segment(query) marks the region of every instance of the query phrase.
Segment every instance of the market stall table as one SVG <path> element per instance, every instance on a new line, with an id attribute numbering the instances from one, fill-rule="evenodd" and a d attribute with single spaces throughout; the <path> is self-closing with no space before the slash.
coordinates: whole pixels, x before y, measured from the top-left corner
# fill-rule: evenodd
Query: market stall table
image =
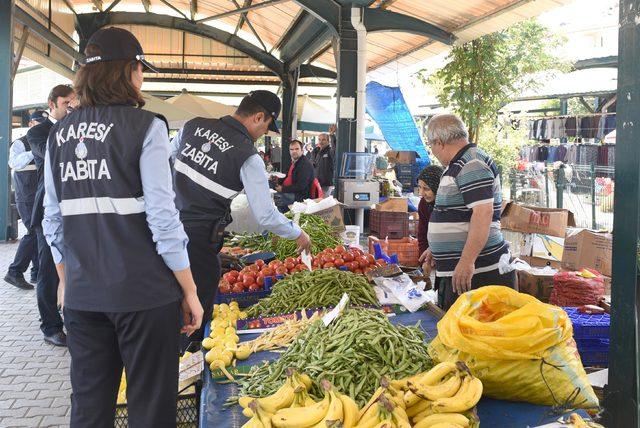
<path id="1" fill-rule="evenodd" d="M 553 415 L 551 407 L 531 404 L 490 399 L 483 397 L 477 407 L 478 413 L 482 426 L 508 428 L 533 427 L 557 421 L 559 415 Z M 239 428 L 248 420 L 242 413 L 242 408 L 237 405 L 226 408 L 222 407 L 229 396 L 238 396 L 239 388 L 235 383 L 220 384 L 218 380 L 212 379 L 209 369 L 205 367 L 203 386 L 200 407 L 200 428 Z M 408 313 L 391 317 L 391 322 L 395 324 L 413 325 L 419 321 L 428 339 L 433 338 L 437 335 L 436 318 L 431 314 L 425 311 L 420 311 L 413 314 Z M 275 360 L 282 354 L 275 352 L 262 352 L 253 355 L 248 359 L 241 362 L 243 366 L 248 366 L 260 364 L 265 360 Z M 240 335 L 242 342 L 256 338 L 259 334 L 244 334 Z M 205 334 L 209 335 L 209 325 Z"/>

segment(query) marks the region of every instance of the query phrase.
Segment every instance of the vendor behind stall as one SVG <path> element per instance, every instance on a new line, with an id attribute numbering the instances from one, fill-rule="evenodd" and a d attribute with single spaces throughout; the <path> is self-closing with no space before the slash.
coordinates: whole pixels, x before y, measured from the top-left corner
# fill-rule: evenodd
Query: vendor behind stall
<path id="1" fill-rule="evenodd" d="M 307 234 L 297 225 L 278 212 L 271 199 L 267 176 L 263 162 L 254 146 L 254 142 L 268 131 L 279 132 L 275 122 L 282 106 L 278 97 L 269 91 L 257 90 L 245 96 L 234 114 L 217 119 L 197 118 L 188 121 L 173 140 L 175 158 L 173 182 L 176 195 L 176 204 L 189 239 L 187 249 L 200 300 L 204 309 L 204 319 L 208 321 L 212 317 L 213 304 L 220 277 L 220 262 L 218 254 L 223 244 L 223 235 L 226 225 L 231 223 L 231 202 L 240 192 L 245 191 L 251 211 L 261 227 L 285 239 L 295 239 L 300 250 L 310 251 L 310 240 Z M 202 340 L 204 326 L 194 334 L 192 340 Z M 185 337 L 182 346 L 184 350 L 188 344 Z"/>

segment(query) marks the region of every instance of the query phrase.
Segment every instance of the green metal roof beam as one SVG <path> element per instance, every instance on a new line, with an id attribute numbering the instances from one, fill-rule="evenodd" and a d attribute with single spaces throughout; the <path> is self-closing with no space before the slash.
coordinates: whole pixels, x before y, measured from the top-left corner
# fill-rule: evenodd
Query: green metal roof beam
<path id="1" fill-rule="evenodd" d="M 225 80 L 217 79 L 219 80 L 205 79 L 166 78 L 150 77 L 145 77 L 145 82 L 177 83 L 201 83 L 210 84 L 233 85 L 253 85 L 276 86 L 280 85 L 280 81 L 242 80 Z M 334 82 L 300 82 L 300 86 L 309 87 L 323 87 L 334 88 L 337 84 Z"/>
<path id="2" fill-rule="evenodd" d="M 76 50 L 42 24 L 32 16 L 16 5 L 14 8 L 14 18 L 29 28 L 32 32 L 37 34 L 41 37 L 48 43 L 55 47 L 72 59 L 77 60 L 81 59 L 83 57 Z"/>
<path id="3" fill-rule="evenodd" d="M 308 64 L 304 64 L 300 66 L 300 73 L 299 78 L 307 78 L 314 77 L 318 78 L 337 79 L 337 74 L 335 71 L 312 65 Z M 304 85 L 304 82 L 300 82 L 299 85 Z"/>
<path id="4" fill-rule="evenodd" d="M 404 32 L 424 36 L 451 46 L 457 38 L 454 35 L 434 25 L 408 15 L 382 9 L 362 8 L 364 14 L 363 21 L 368 32 L 380 32 L 384 31 L 391 32 Z"/>
<path id="5" fill-rule="evenodd" d="M 82 29 L 96 25 L 96 29 L 108 25 L 143 25 L 180 30 L 217 41 L 240 51 L 264 65 L 271 70 L 279 77 L 284 73 L 284 67 L 280 60 L 241 38 L 232 34 L 208 25 L 196 23 L 189 20 L 172 16 L 149 13 L 127 12 L 112 12 L 108 14 L 95 13 L 78 15 L 78 20 Z"/>
<path id="6" fill-rule="evenodd" d="M 573 69 L 577 70 L 595 68 L 618 68 L 618 57 L 614 55 L 615 56 L 610 56 L 597 58 L 593 58 L 576 61 L 573 65 Z"/>
<path id="7" fill-rule="evenodd" d="M 340 6 L 335 0 L 294 0 L 296 4 L 302 7 L 319 20 L 328 25 L 332 32 L 336 35 L 338 34 L 338 29 L 340 26 Z"/>

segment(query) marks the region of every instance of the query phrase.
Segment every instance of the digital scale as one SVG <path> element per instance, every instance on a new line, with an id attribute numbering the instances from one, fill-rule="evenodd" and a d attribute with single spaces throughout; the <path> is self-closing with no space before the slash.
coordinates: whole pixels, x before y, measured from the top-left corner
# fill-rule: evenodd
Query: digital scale
<path id="1" fill-rule="evenodd" d="M 378 203 L 380 194 L 378 181 L 372 179 L 375 165 L 375 155 L 367 153 L 344 153 L 343 155 L 339 181 L 339 190 L 338 199 L 348 208 L 369 208 L 373 205 Z"/>

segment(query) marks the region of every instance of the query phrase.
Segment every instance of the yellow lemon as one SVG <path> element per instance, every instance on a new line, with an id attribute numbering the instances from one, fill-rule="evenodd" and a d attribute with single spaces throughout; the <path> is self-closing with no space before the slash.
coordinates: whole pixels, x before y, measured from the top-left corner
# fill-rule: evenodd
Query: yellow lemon
<path id="1" fill-rule="evenodd" d="M 210 364 L 213 360 L 219 359 L 220 355 L 220 352 L 216 349 L 212 349 L 205 354 L 205 361 Z"/>
<path id="2" fill-rule="evenodd" d="M 239 360 L 244 360 L 248 358 L 251 354 L 251 350 L 249 346 L 243 345 L 239 347 L 238 347 L 235 353 L 235 357 Z"/>
<path id="3" fill-rule="evenodd" d="M 202 347 L 205 349 L 209 350 L 212 348 L 213 348 L 215 342 L 213 338 L 208 337 L 202 340 Z M 186 356 L 186 353 L 185 354 Z"/>
<path id="4" fill-rule="evenodd" d="M 236 329 L 233 327 L 227 327 L 224 332 L 225 336 L 235 335 L 236 333 Z"/>
<path id="5" fill-rule="evenodd" d="M 233 355 L 231 352 L 227 351 L 223 351 L 219 359 L 224 362 L 225 366 L 229 366 L 231 363 L 233 359 Z"/>

